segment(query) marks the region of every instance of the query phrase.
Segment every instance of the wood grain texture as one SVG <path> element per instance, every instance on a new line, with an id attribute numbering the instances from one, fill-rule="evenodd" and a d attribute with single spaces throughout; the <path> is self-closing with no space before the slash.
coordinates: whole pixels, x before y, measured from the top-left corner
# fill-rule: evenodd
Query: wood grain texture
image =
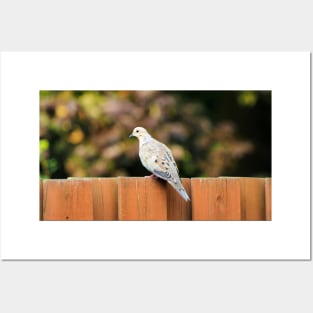
<path id="1" fill-rule="evenodd" d="M 92 178 L 52 179 L 40 180 L 40 213 L 40 220 L 71 220 L 172 220 L 240 220 L 272 220 L 272 189 L 271 178 L 232 178 L 228 177 L 212 178 L 183 178 L 182 182 L 187 192 L 191 196 L 192 202 L 185 202 L 173 188 L 165 181 L 149 177 L 121 177 L 117 178 Z"/>
<path id="2" fill-rule="evenodd" d="M 267 221 L 271 221 L 272 219 L 272 179 L 270 178 L 266 178 L 265 181 L 265 194 L 266 212 L 266 219 Z"/>
<path id="3" fill-rule="evenodd" d="M 93 207 L 91 181 L 83 179 L 65 180 L 59 179 L 61 180 L 43 180 L 43 191 L 44 195 L 43 200 L 43 204 L 44 220 L 93 220 Z"/>
<path id="4" fill-rule="evenodd" d="M 265 220 L 265 182 L 264 178 L 252 178 L 240 178 L 241 194 L 241 204 L 242 220 L 256 221 L 257 220 Z"/>
<path id="5" fill-rule="evenodd" d="M 191 178 L 192 204 L 192 220 L 241 220 L 241 203 L 240 184 L 240 180 L 235 178 L 221 178 Z"/>
<path id="6" fill-rule="evenodd" d="M 167 207 L 166 186 L 163 182 L 151 177 L 140 178 L 134 177 L 130 178 L 126 177 L 118 177 L 118 220 L 167 220 Z"/>
<path id="7" fill-rule="evenodd" d="M 186 202 L 168 183 L 166 183 L 167 201 L 167 219 L 170 220 L 191 220 L 191 202 Z M 191 198 L 191 183 L 189 178 L 182 178 L 182 183 L 186 191 Z"/>
<path id="8" fill-rule="evenodd" d="M 91 180 L 92 184 L 92 198 L 93 204 L 94 220 L 117 220 L 118 216 L 117 190 L 117 178 L 94 178 Z"/>

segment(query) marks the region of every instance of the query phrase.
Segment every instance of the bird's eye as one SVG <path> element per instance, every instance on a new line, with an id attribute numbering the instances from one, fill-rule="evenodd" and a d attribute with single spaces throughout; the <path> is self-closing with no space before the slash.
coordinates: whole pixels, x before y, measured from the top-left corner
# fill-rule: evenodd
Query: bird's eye
<path id="1" fill-rule="evenodd" d="M 140 130 L 136 130 L 137 134 L 139 131 Z"/>

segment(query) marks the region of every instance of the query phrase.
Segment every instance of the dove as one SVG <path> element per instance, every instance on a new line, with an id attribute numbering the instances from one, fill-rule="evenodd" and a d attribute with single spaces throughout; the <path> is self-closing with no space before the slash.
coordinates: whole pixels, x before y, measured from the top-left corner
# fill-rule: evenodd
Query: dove
<path id="1" fill-rule="evenodd" d="M 149 134 L 145 128 L 141 127 L 136 127 L 133 131 L 129 137 L 137 137 L 139 141 L 139 157 L 143 166 L 154 175 L 168 182 L 180 195 L 185 201 L 190 201 L 190 199 L 182 184 L 178 173 L 178 169 L 176 163 L 170 150 L 166 145 L 160 142 L 155 139 Z"/>

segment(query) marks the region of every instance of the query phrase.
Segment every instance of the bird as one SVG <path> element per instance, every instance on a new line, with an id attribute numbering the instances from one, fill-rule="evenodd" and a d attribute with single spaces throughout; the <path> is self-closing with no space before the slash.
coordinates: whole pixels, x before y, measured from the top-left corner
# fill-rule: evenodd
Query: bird
<path id="1" fill-rule="evenodd" d="M 139 157 L 143 166 L 155 176 L 164 180 L 168 182 L 179 194 L 186 202 L 191 201 L 188 195 L 181 182 L 179 175 L 179 171 L 170 149 L 164 144 L 153 138 L 144 127 L 135 127 L 129 137 L 134 137 L 138 138 L 139 142 Z"/>

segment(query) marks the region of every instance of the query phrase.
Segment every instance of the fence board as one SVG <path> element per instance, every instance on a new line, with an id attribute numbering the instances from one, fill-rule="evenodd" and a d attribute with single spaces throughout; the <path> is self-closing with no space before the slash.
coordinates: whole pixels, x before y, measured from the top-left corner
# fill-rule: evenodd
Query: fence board
<path id="1" fill-rule="evenodd" d="M 265 183 L 264 178 L 240 178 L 241 190 L 241 204 L 242 220 L 265 220 Z"/>
<path id="2" fill-rule="evenodd" d="M 94 220 L 117 220 L 118 215 L 117 192 L 117 178 L 103 178 L 99 179 L 95 178 L 91 180 L 92 184 L 93 208 L 94 216 Z"/>
<path id="3" fill-rule="evenodd" d="M 192 202 L 192 220 L 241 220 L 241 212 L 240 181 L 235 178 L 226 178 L 191 178 Z"/>
<path id="4" fill-rule="evenodd" d="M 166 184 L 167 202 L 167 219 L 170 220 L 191 220 L 191 202 L 187 202 L 181 198 L 181 196 L 168 184 Z M 185 189 L 189 196 L 190 198 L 191 196 L 191 186 L 190 179 L 186 178 L 182 178 L 182 183 Z"/>
<path id="5" fill-rule="evenodd" d="M 77 179 L 73 180 L 43 180 L 43 189 L 44 195 L 43 204 L 44 220 L 93 220 L 92 194 L 91 181 L 83 179 Z"/>
<path id="6" fill-rule="evenodd" d="M 40 220 L 192 220 L 272 220 L 272 206 L 271 199 L 272 191 L 271 178 L 232 178 L 228 177 L 212 178 L 186 178 L 182 179 L 183 184 L 192 201 L 186 203 L 169 184 L 164 181 L 148 177 L 121 177 L 117 178 L 79 178 L 60 180 L 40 180 Z"/>
<path id="7" fill-rule="evenodd" d="M 271 221 L 272 219 L 272 182 L 271 178 L 266 178 L 265 181 L 265 193 L 266 211 L 266 219 L 267 221 Z"/>
<path id="8" fill-rule="evenodd" d="M 118 220 L 167 220 L 167 208 L 166 187 L 165 183 L 152 177 L 138 178 L 134 177 L 130 178 L 126 177 L 118 177 Z"/>

